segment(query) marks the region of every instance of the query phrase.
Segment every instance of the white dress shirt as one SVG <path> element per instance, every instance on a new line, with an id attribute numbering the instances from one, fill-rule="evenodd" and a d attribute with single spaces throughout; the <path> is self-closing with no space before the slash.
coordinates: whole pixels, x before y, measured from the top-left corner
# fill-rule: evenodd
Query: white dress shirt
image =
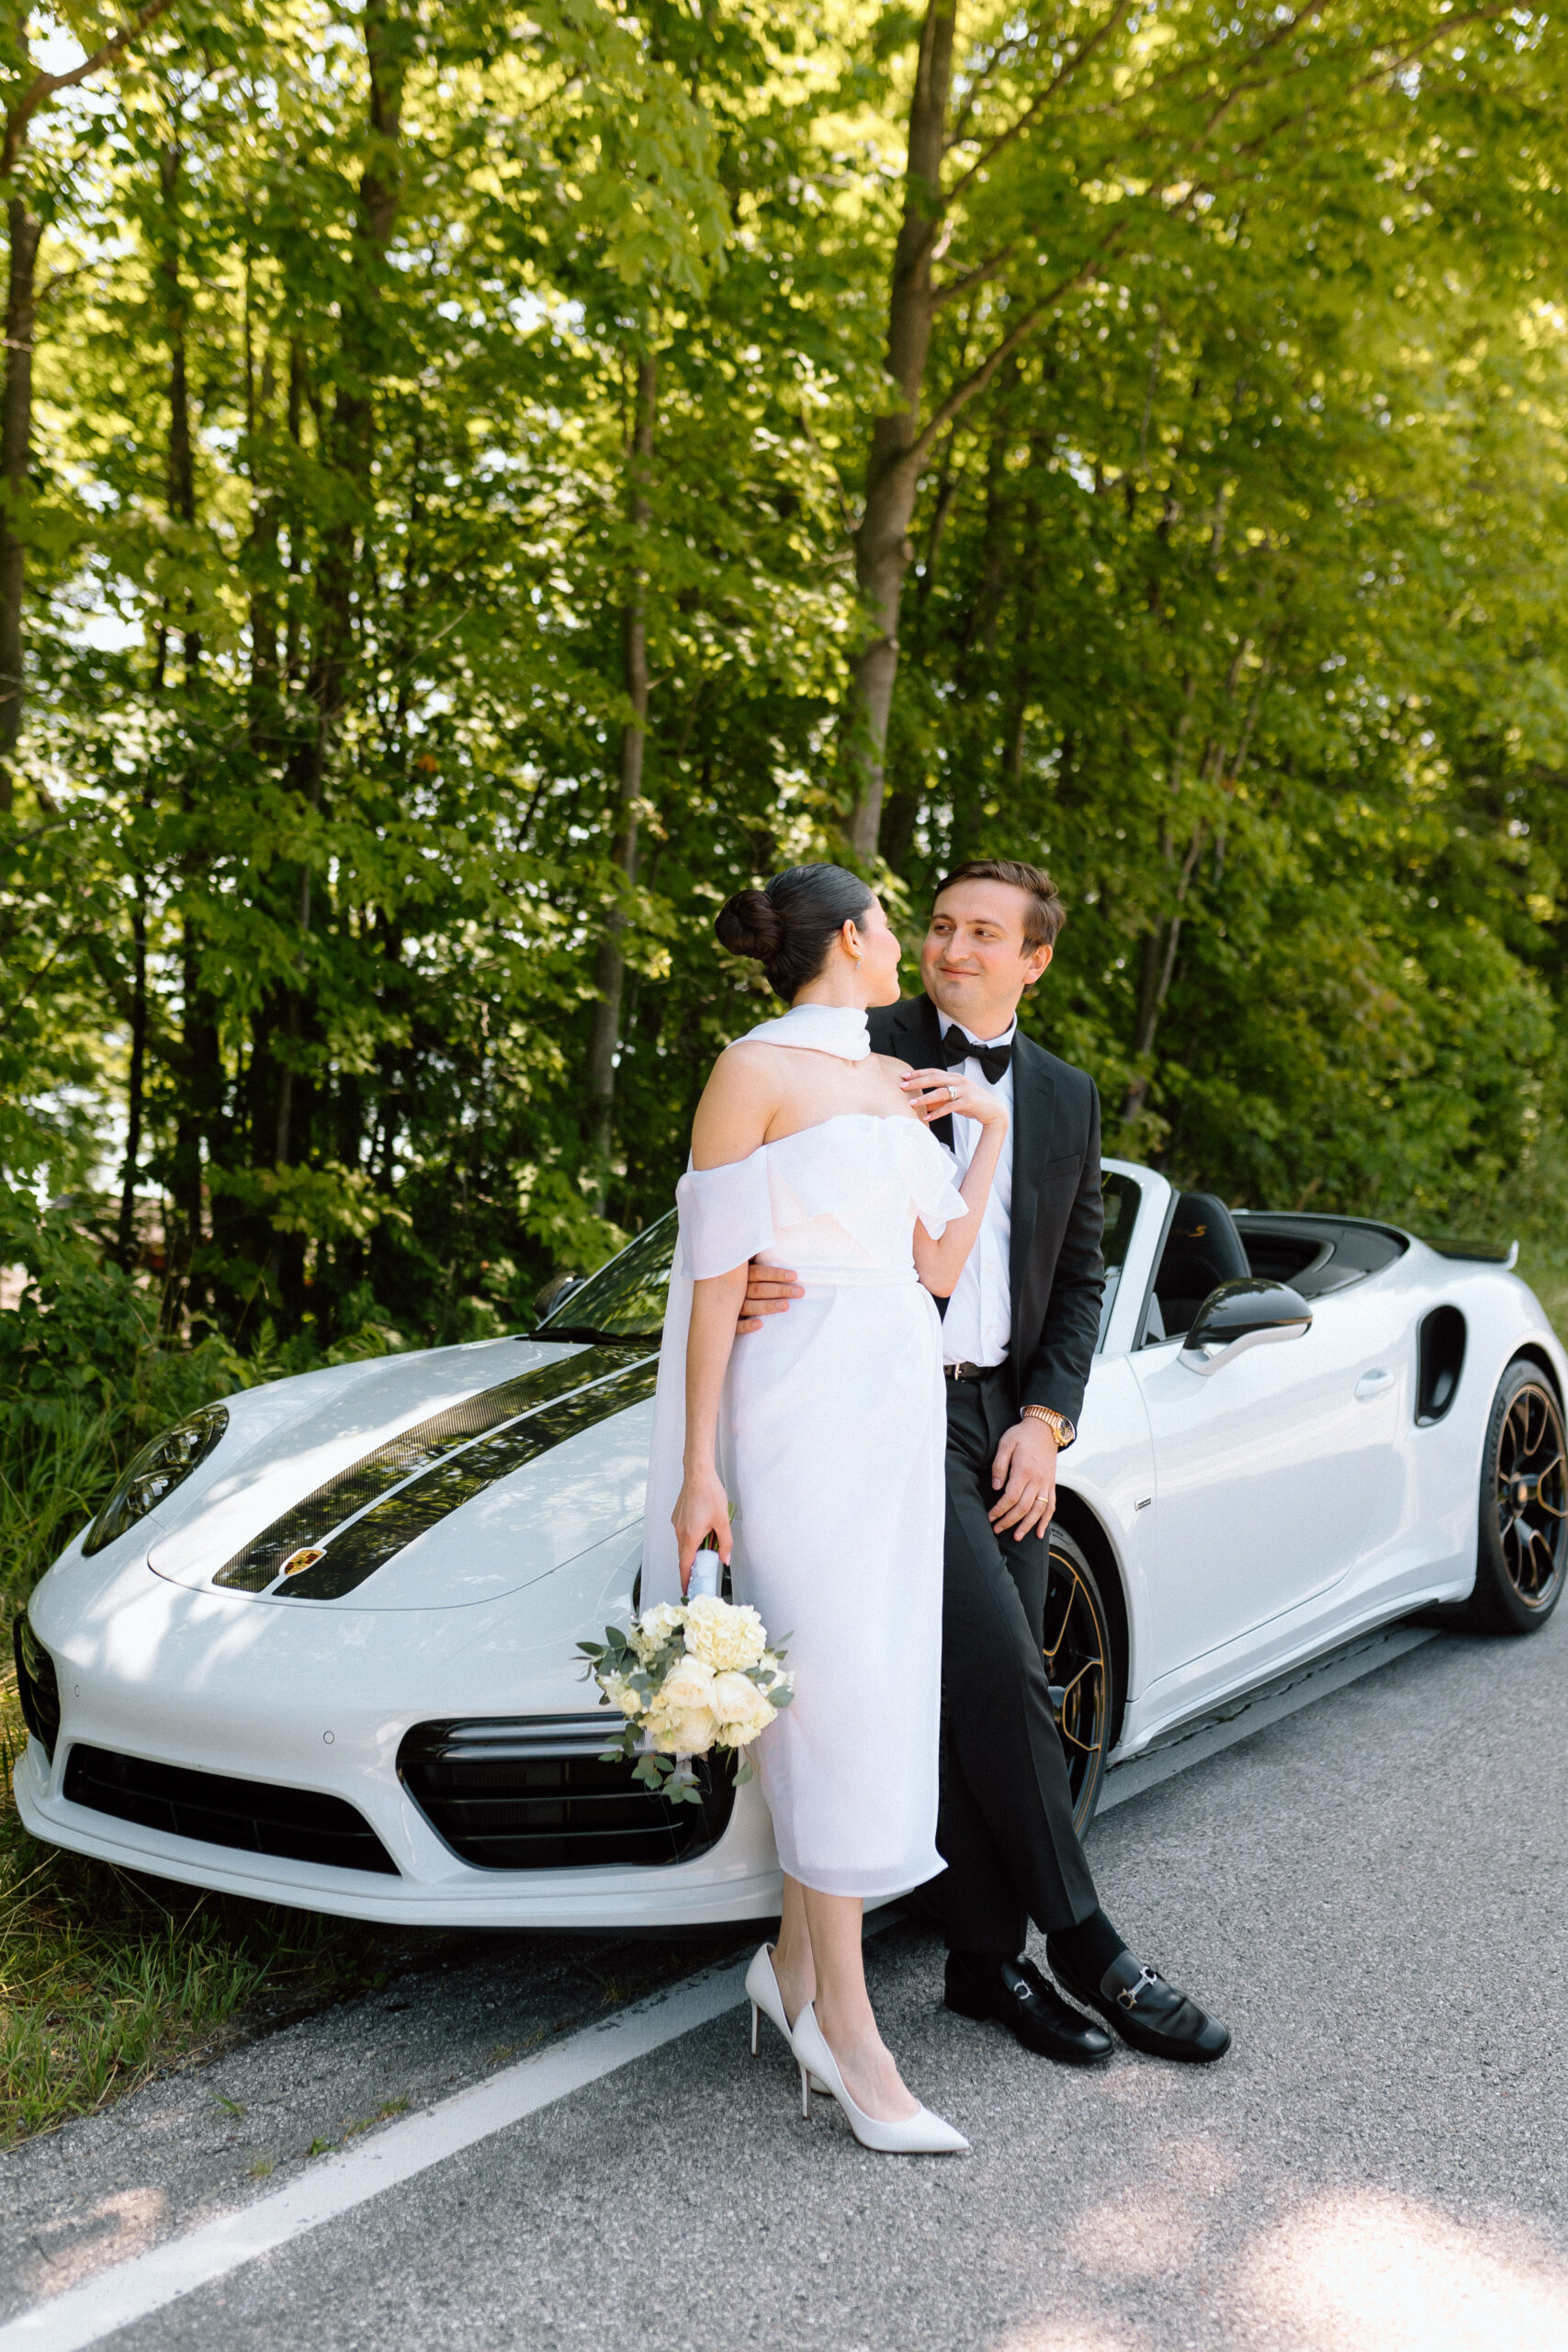
<path id="1" fill-rule="evenodd" d="M 969 1362 L 987 1368 L 1003 1363 L 1010 1353 L 1011 1329 L 1010 1272 L 1010 1211 L 1013 1163 L 1013 1074 L 1011 1062 L 994 1089 L 1007 1107 L 1010 1121 L 978 1235 L 950 1297 L 942 1321 L 943 1355 L 945 1363 Z M 980 1123 L 956 1114 L 952 1120 L 957 1182 L 962 1182 L 983 1131 Z M 975 1043 L 998 1046 L 1010 1043 L 1017 1034 L 1017 1019 L 996 1039 L 974 1040 L 972 1032 L 960 1030 Z M 982 1085 L 987 1083 L 977 1061 L 969 1058 L 962 1066 L 964 1077 Z M 939 1015 L 943 1039 L 954 1024 L 944 1015 Z"/>

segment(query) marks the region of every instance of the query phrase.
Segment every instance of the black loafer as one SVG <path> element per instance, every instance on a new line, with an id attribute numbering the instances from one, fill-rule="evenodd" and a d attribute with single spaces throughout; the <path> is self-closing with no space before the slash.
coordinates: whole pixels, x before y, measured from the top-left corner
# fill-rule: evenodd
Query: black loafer
<path id="1" fill-rule="evenodd" d="M 1106 1972 L 1097 1991 L 1081 1984 L 1051 1951 L 1049 1939 L 1046 1950 L 1053 1970 L 1070 1994 L 1103 2017 L 1131 2047 L 1147 2054 L 1181 2063 L 1212 2064 L 1224 2055 L 1232 2044 L 1230 2031 L 1163 1978 L 1124 1951 Z"/>
<path id="2" fill-rule="evenodd" d="M 1068 2006 L 1029 1960 L 998 1960 L 991 1956 L 952 1953 L 947 1960 L 944 2003 L 950 2010 L 976 2020 L 993 2020 L 1008 2028 L 1031 2052 L 1063 2064 L 1089 2066 L 1109 2058 L 1114 2046 L 1103 2030 Z"/>

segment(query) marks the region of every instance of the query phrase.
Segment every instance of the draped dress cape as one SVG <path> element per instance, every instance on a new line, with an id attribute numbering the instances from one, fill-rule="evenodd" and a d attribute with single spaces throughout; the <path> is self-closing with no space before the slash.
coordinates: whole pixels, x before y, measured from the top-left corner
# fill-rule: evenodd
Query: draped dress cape
<path id="1" fill-rule="evenodd" d="M 945 1431 L 940 1317 L 913 1265 L 915 1219 L 936 1239 L 949 1219 L 967 1215 L 946 1154 L 913 1116 L 840 1114 L 726 1166 L 685 1174 L 677 1189 L 681 1237 L 662 1340 L 645 1533 L 642 1605 L 681 1599 L 671 1511 L 682 1479 L 686 1343 L 694 1280 L 719 1276 L 752 1258 L 795 1269 L 806 1295 L 734 1343 L 719 1414 L 718 1467 L 732 1506 L 734 1594 L 758 1609 L 773 1640 L 786 1646 L 796 1695 L 752 1749 L 784 1871 L 807 1886 L 832 1894 L 886 1898 L 922 1883 L 944 1868 L 936 1848 Z M 855 1059 L 863 1015 L 799 1007 L 747 1040 L 811 1046 Z"/>

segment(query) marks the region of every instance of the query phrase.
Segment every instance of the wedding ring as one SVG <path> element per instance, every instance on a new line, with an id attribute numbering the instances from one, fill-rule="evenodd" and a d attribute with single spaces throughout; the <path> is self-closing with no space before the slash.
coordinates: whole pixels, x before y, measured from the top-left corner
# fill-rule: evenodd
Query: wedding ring
<path id="1" fill-rule="evenodd" d="M 950 1101 L 956 1100 L 959 1090 L 954 1083 L 949 1082 L 948 1091 Z"/>

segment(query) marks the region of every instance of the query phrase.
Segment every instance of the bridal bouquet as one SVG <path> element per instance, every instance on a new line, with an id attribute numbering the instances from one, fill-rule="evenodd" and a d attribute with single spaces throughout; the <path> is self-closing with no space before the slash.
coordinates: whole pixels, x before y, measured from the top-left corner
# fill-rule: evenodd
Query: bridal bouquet
<path id="1" fill-rule="evenodd" d="M 784 1651 L 772 1649 L 759 1612 L 701 1592 L 680 1605 L 658 1604 L 624 1630 L 607 1626 L 604 1644 L 581 1642 L 588 1677 L 599 1685 L 601 1702 L 619 1711 L 625 1726 L 604 1753 L 604 1760 L 638 1755 L 633 1777 L 674 1802 L 702 1802 L 689 1759 L 716 1747 L 744 1750 L 791 1701 L 794 1679 L 783 1670 Z M 742 1755 L 738 1779 L 750 1779 L 752 1767 Z"/>

